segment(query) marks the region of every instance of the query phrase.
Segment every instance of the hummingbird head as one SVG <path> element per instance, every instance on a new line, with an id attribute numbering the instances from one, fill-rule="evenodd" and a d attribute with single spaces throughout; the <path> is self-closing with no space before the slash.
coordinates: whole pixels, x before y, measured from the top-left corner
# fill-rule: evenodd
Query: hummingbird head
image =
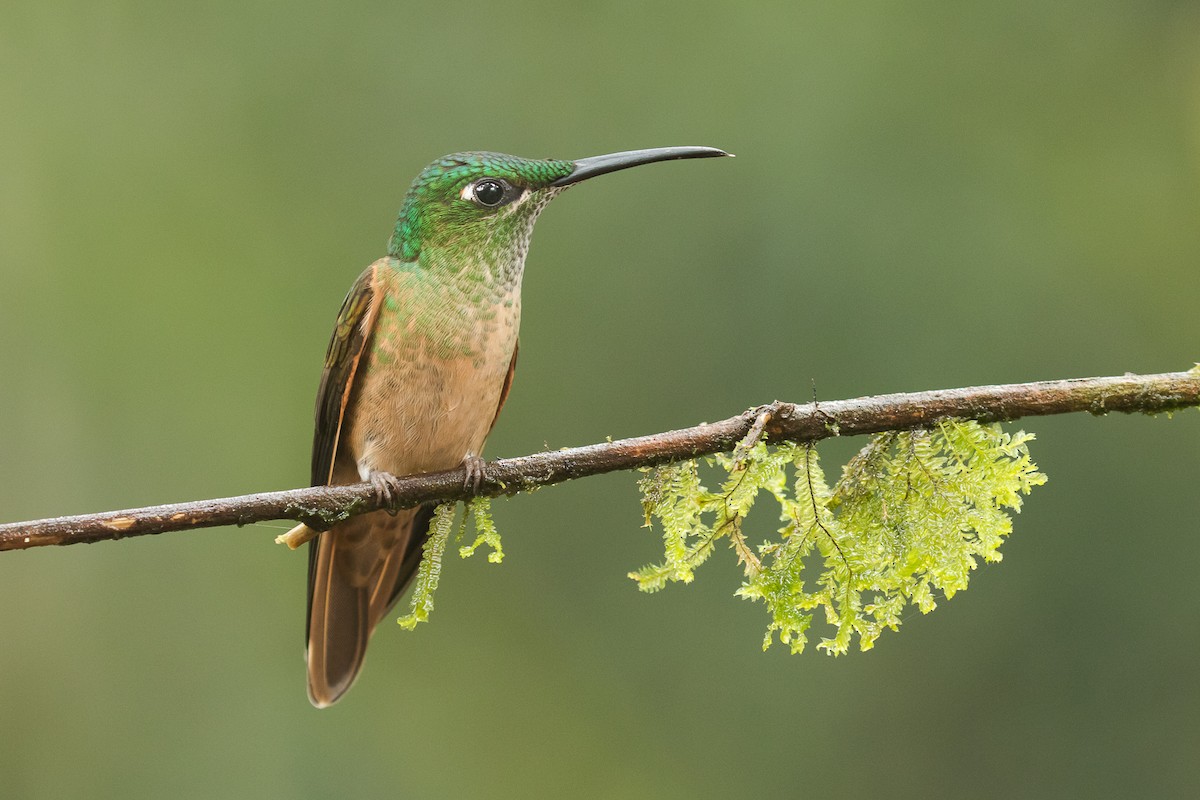
<path id="1" fill-rule="evenodd" d="M 623 152 L 572 161 L 551 159 L 539 160 L 487 152 L 456 153 L 435 160 L 420 173 L 408 191 L 387 249 L 390 256 L 428 270 L 458 273 L 469 271 L 508 282 L 519 279 L 535 220 L 548 201 L 572 184 L 602 174 L 656 161 L 729 155 L 723 151 L 705 147 L 677 147 Z"/>
<path id="2" fill-rule="evenodd" d="M 554 193 L 551 183 L 573 171 L 573 163 L 565 161 L 524 159 L 503 154 L 483 152 L 465 152 L 443 156 L 425 167 L 412 184 L 407 194 L 388 248 L 390 255 L 406 262 L 418 262 L 429 269 L 444 265 L 457 272 L 473 257 L 492 261 L 506 250 L 514 250 L 527 241 L 537 214 Z"/>

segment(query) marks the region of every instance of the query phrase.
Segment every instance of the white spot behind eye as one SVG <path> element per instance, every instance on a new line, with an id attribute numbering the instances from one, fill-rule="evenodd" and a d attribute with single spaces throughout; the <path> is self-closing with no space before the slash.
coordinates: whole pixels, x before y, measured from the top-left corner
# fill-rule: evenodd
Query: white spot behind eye
<path id="1" fill-rule="evenodd" d="M 460 198 L 466 201 L 474 202 L 475 198 L 474 182 L 464 185 L 460 193 Z"/>

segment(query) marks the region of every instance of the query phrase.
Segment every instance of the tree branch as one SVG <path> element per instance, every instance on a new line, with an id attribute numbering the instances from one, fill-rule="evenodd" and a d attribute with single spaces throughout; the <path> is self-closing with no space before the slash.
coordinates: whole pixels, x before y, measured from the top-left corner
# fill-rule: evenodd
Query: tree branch
<path id="1" fill-rule="evenodd" d="M 1112 411 L 1153 413 L 1200 405 L 1200 368 L 1185 372 L 1051 381 L 898 394 L 801 405 L 777 401 L 721 421 L 668 432 L 490 462 L 481 495 L 509 495 L 586 476 L 650 466 L 733 450 L 748 437 L 765 436 L 768 442 L 814 442 L 825 438 L 925 427 L 952 416 L 987 422 L 1084 411 L 1097 415 Z M 350 516 L 380 509 L 370 483 L 300 489 L 0 525 L 0 550 L 16 550 L 42 546 L 86 543 L 174 531 L 284 519 L 300 521 L 320 531 Z M 401 507 L 409 507 L 431 501 L 468 500 L 473 494 L 465 488 L 463 469 L 400 478 L 396 496 Z"/>

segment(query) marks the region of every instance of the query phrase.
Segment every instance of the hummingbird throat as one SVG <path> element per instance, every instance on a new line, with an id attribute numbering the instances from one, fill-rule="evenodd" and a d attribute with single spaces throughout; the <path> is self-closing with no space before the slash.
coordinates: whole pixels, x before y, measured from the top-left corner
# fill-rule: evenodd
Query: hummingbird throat
<path id="1" fill-rule="evenodd" d="M 525 263 L 535 222 L 547 203 L 563 189 L 530 190 L 519 200 L 486 217 L 461 221 L 454 225 L 447 225 L 421 243 L 415 258 L 404 265 L 423 273 L 426 277 L 445 284 L 448 289 L 458 290 L 466 300 L 475 303 L 497 302 L 519 293 Z"/>

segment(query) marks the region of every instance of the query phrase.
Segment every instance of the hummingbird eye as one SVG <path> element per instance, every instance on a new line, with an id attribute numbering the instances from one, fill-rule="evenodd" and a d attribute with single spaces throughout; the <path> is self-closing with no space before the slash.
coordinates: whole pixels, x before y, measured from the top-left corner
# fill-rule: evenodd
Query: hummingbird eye
<path id="1" fill-rule="evenodd" d="M 500 180 L 487 178 L 473 184 L 471 193 L 476 203 L 484 207 L 493 208 L 498 206 L 504 201 L 510 187 Z"/>

